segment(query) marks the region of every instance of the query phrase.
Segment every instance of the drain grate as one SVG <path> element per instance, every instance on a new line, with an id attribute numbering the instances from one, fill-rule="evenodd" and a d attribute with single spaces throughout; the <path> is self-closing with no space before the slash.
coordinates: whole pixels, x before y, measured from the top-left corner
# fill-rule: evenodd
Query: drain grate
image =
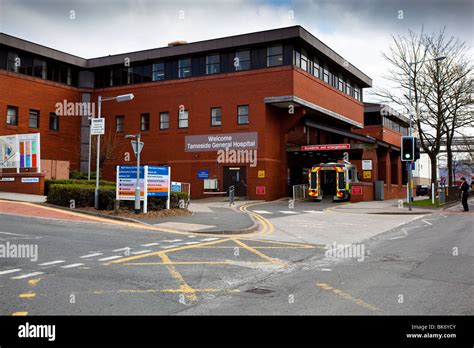
<path id="1" fill-rule="evenodd" d="M 260 288 L 254 288 L 252 289 L 244 291 L 248 293 L 259 294 L 263 294 L 261 295 L 268 294 L 274 292 L 273 290 Z"/>

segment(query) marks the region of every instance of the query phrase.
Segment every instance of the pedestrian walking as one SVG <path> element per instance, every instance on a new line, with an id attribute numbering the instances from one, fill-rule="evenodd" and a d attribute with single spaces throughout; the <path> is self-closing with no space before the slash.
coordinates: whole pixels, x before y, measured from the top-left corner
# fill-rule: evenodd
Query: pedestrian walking
<path id="1" fill-rule="evenodd" d="M 465 177 L 462 177 L 461 179 L 462 183 L 460 186 L 461 195 L 461 199 L 464 210 L 465 211 L 469 211 L 468 203 L 468 199 L 470 188 L 467 182 Z"/>

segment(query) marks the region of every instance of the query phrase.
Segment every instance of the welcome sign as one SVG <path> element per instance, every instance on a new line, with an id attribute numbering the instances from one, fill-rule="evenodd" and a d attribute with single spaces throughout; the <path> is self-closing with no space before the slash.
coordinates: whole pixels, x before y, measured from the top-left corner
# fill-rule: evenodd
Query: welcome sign
<path id="1" fill-rule="evenodd" d="M 242 132 L 240 133 L 208 134 L 206 135 L 194 135 L 185 137 L 185 152 L 192 152 L 215 151 L 229 149 L 238 149 L 243 150 L 258 149 L 258 132 Z"/>

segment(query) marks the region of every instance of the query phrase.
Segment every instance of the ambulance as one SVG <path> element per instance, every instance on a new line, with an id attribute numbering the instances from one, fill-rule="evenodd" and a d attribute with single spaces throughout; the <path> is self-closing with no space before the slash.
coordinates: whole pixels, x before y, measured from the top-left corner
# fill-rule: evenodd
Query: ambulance
<path id="1" fill-rule="evenodd" d="M 308 187 L 308 193 L 310 198 L 317 201 L 321 201 L 324 197 L 333 196 L 333 201 L 345 201 L 350 199 L 350 190 L 351 184 L 359 182 L 357 172 L 357 167 L 349 162 L 345 161 L 339 163 L 322 163 L 312 167 L 308 174 L 308 178 L 309 182 Z"/>

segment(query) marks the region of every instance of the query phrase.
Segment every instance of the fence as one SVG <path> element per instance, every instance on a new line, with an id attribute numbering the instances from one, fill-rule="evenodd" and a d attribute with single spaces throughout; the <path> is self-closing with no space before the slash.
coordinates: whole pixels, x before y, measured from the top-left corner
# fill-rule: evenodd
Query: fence
<path id="1" fill-rule="evenodd" d="M 293 185 L 293 199 L 294 201 L 299 200 L 303 200 L 308 198 L 308 184 L 302 184 L 298 185 Z"/>
<path id="2" fill-rule="evenodd" d="M 459 186 L 440 186 L 435 184 L 435 195 L 438 199 L 438 205 L 442 205 L 458 201 L 462 200 L 461 199 L 461 192 L 459 188 Z M 429 195 L 431 199 L 431 189 Z"/>

